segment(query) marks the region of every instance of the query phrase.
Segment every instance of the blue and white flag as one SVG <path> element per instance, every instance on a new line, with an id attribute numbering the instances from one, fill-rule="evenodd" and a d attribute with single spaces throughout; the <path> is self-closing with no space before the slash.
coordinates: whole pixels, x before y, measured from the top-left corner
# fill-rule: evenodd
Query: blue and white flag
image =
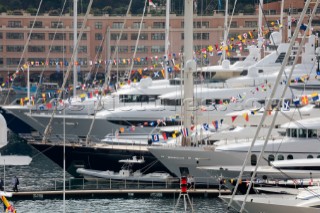
<path id="1" fill-rule="evenodd" d="M 290 109 L 290 101 L 288 100 L 284 100 L 283 105 L 283 111 L 289 111 Z"/>
<path id="2" fill-rule="evenodd" d="M 159 135 L 158 134 L 154 134 L 153 136 L 152 134 L 152 142 L 159 142 Z"/>
<path id="3" fill-rule="evenodd" d="M 203 124 L 203 129 L 206 131 L 210 130 L 209 129 L 209 125 L 206 123 Z"/>

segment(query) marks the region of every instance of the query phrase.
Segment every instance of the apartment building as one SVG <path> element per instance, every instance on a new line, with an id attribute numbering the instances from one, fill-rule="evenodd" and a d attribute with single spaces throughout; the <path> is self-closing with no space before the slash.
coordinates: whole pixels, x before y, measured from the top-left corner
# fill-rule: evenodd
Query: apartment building
<path id="1" fill-rule="evenodd" d="M 98 16 L 90 14 L 86 23 L 78 50 L 78 70 L 82 75 L 86 72 L 104 72 L 106 68 L 107 55 L 112 63 L 112 71 L 123 72 L 127 70 L 139 70 L 158 71 L 162 69 L 165 51 L 165 16 L 146 15 L 141 24 L 141 16 L 111 16 L 107 14 Z M 15 72 L 27 61 L 31 66 L 30 73 L 39 73 L 44 70 L 45 75 L 65 71 L 73 51 L 73 16 L 65 13 L 62 17 L 46 14 L 37 17 L 26 13 L 1 13 L 0 18 L 0 74 L 3 82 L 8 75 Z M 224 32 L 224 13 L 215 11 L 209 16 L 194 15 L 194 49 L 198 65 L 203 66 L 216 64 L 220 58 L 219 52 Z M 228 38 L 229 49 L 228 58 L 241 58 L 247 54 L 247 46 L 255 43 L 257 38 L 258 24 L 258 13 L 250 14 L 235 14 L 228 20 L 232 18 Z M 184 34 L 184 17 L 171 14 L 170 18 L 169 43 L 169 59 L 176 64 L 180 64 L 183 50 Z M 266 23 L 275 23 L 280 18 L 279 5 L 273 6 L 266 4 L 264 8 L 272 8 L 265 11 L 267 15 L 263 22 L 266 30 Z M 79 31 L 85 18 L 79 15 L 77 27 Z M 122 34 L 118 47 L 118 54 L 115 55 L 116 43 L 122 30 Z M 133 56 L 137 40 L 138 40 L 135 59 Z M 300 13 L 296 12 L 292 16 L 298 18 Z M 31 40 L 26 46 L 29 35 Z M 286 21 L 286 13 L 283 20 Z M 140 26 L 141 31 L 138 39 Z M 106 34 L 109 28 L 110 33 Z"/>

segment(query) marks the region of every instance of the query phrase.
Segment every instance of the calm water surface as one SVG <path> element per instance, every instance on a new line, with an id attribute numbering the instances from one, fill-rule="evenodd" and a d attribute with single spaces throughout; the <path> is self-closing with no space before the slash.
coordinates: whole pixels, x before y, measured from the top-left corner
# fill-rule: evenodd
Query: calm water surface
<path id="1" fill-rule="evenodd" d="M 11 190 L 12 187 L 11 180 L 14 175 L 18 175 L 20 183 L 19 187 L 21 190 L 34 189 L 39 189 L 45 187 L 52 187 L 53 178 L 63 178 L 63 170 L 51 161 L 21 140 L 17 136 L 9 135 L 9 143 L 7 147 L 1 150 L 1 154 L 23 154 L 31 156 L 33 159 L 32 163 L 28 166 L 3 166 L 0 170 L 0 174 L 3 178 L 5 172 L 5 179 L 6 189 Z M 146 198 L 141 198 L 129 197 L 125 198 L 83 199 L 70 199 L 66 200 L 66 212 L 71 213 L 108 212 L 173 212 L 177 197 L 175 198 L 163 198 L 157 195 Z M 39 212 L 52 213 L 63 212 L 63 200 L 22 200 L 20 201 L 10 201 L 17 210 L 18 213 L 28 213 Z M 205 213 L 210 212 L 227 212 L 226 205 L 217 198 L 194 198 L 192 201 L 194 205 L 195 212 L 201 212 Z M 176 212 L 183 212 L 182 200 Z"/>

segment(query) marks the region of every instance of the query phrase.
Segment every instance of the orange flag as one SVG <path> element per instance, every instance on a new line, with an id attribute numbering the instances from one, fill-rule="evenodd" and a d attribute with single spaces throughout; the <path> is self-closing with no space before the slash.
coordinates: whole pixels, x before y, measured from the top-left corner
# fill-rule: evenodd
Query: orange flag
<path id="1" fill-rule="evenodd" d="M 248 113 L 245 113 L 242 115 L 246 121 L 249 121 L 249 118 Z"/>
<path id="2" fill-rule="evenodd" d="M 308 97 L 305 95 L 301 97 L 301 104 L 303 105 L 307 105 L 308 103 Z"/>

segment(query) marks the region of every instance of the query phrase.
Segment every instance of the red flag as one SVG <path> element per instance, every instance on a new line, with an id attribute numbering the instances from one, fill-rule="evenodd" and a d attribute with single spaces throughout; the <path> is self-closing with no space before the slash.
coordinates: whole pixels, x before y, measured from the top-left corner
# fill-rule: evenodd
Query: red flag
<path id="1" fill-rule="evenodd" d="M 237 117 L 237 115 L 233 116 L 231 116 L 232 120 L 233 123 Z"/>
<path id="2" fill-rule="evenodd" d="M 168 139 L 167 136 L 166 132 L 162 132 L 163 139 L 166 141 Z"/>

